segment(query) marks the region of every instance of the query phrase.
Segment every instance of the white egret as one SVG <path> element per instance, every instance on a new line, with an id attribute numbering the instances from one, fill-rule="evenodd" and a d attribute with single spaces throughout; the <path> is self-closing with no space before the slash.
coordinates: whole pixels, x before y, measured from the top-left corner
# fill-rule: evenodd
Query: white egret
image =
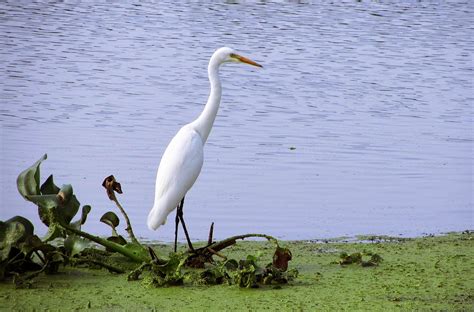
<path id="1" fill-rule="evenodd" d="M 175 243 L 174 247 L 176 252 L 178 224 L 181 221 L 189 247 L 192 251 L 193 249 L 184 221 L 183 214 L 184 196 L 193 185 L 200 173 L 203 163 L 203 148 L 211 130 L 220 104 L 222 90 L 219 75 L 219 69 L 222 64 L 231 62 L 248 64 L 259 67 L 263 67 L 253 61 L 238 54 L 231 48 L 224 47 L 215 51 L 210 60 L 208 67 L 208 74 L 211 88 L 209 97 L 204 109 L 197 119 L 181 128 L 168 145 L 163 155 L 157 172 L 154 204 L 148 216 L 147 224 L 150 230 L 155 230 L 160 226 L 165 224 L 168 215 L 177 207 L 177 212 L 175 220 Z"/>

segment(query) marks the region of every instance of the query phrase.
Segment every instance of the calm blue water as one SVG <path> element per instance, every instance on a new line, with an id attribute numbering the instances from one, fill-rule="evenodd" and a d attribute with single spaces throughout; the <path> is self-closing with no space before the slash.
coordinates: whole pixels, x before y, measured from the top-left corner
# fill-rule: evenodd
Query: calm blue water
<path id="1" fill-rule="evenodd" d="M 174 2 L 97 4 L 78 2 L 50 2 L 0 3 L 0 108 L 1 138 L 0 220 L 19 214 L 34 220 L 38 232 L 45 233 L 34 206 L 19 197 L 15 182 L 17 174 L 47 152 L 49 157 L 42 167 L 43 180 L 52 172 L 58 184 L 71 183 L 81 203 L 94 206 L 85 229 L 104 236 L 110 229 L 97 221 L 106 210 L 118 211 L 100 186 L 104 177 L 114 173 L 125 193 L 120 198 L 141 238 L 172 240 L 174 214 L 158 232 L 148 231 L 145 220 L 153 201 L 155 175 L 163 150 L 179 128 L 199 115 L 208 96 L 207 61 L 217 47 L 230 46 L 265 66 L 262 70 L 246 66 L 231 65 L 221 68 L 224 90 L 221 108 L 206 147 L 205 164 L 200 177 L 186 198 L 185 215 L 193 239 L 205 239 L 210 222 L 215 221 L 215 237 L 259 231 L 285 239 L 306 239 L 371 233 L 409 236 L 473 228 L 473 11 L 473 1 L 449 1 L 312 2 L 308 3 L 249 1 L 234 4 L 197 1 L 175 6 Z"/>

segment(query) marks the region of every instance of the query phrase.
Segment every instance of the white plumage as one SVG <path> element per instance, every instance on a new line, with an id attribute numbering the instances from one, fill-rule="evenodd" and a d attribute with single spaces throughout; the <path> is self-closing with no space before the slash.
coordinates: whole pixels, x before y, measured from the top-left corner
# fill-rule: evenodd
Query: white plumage
<path id="1" fill-rule="evenodd" d="M 203 163 L 203 149 L 204 143 L 199 133 L 189 124 L 181 128 L 181 129 L 172 140 L 163 154 L 157 174 L 155 194 L 155 203 L 148 217 L 148 227 L 155 231 L 160 225 L 164 225 L 167 217 L 177 206 L 186 193 L 193 185 L 200 173 Z"/>
<path id="2" fill-rule="evenodd" d="M 165 223 L 168 215 L 176 208 L 187 192 L 193 185 L 200 173 L 203 163 L 203 148 L 210 132 L 219 107 L 221 96 L 221 85 L 218 72 L 221 64 L 229 62 L 245 63 L 260 67 L 262 66 L 246 58 L 239 55 L 232 49 L 225 47 L 215 51 L 209 62 L 208 73 L 211 86 L 211 90 L 209 98 L 203 111 L 197 119 L 181 128 L 171 141 L 163 154 L 157 173 L 156 180 L 154 205 L 148 216 L 147 224 L 150 230 L 155 230 Z"/>

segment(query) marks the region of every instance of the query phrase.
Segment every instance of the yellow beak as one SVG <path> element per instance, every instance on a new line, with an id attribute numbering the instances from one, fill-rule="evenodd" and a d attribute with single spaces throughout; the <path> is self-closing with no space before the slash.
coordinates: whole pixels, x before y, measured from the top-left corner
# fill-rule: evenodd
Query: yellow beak
<path id="1" fill-rule="evenodd" d="M 233 54 L 235 55 L 233 56 L 241 62 L 258 67 L 260 67 L 262 68 L 263 66 L 245 57 L 241 56 L 237 54 Z"/>

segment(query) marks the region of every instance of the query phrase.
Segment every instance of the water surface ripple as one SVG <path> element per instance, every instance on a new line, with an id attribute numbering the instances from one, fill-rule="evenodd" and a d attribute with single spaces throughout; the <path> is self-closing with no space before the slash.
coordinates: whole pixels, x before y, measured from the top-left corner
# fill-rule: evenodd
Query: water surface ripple
<path id="1" fill-rule="evenodd" d="M 0 3 L 1 142 L 0 220 L 19 214 L 34 220 L 39 232 L 45 232 L 34 207 L 17 194 L 15 182 L 18 173 L 47 151 L 49 159 L 42 165 L 43 179 L 53 172 L 58 184 L 71 183 L 81 202 L 94 206 L 85 229 L 105 235 L 110 229 L 97 221 L 106 210 L 116 210 L 100 186 L 104 177 L 113 173 L 121 183 L 125 194 L 120 196 L 140 236 L 151 239 L 172 240 L 174 217 L 158 233 L 147 230 L 145 220 L 152 205 L 156 170 L 165 147 L 180 126 L 194 119 L 201 111 L 209 93 L 206 68 L 209 57 L 217 47 L 228 45 L 264 65 L 263 70 L 233 65 L 221 69 L 224 88 L 221 107 L 205 151 L 205 165 L 196 185 L 187 195 L 185 213 L 193 239 L 205 239 L 210 222 L 214 220 L 217 239 L 237 233 L 263 232 L 285 239 L 305 239 L 366 233 L 415 235 L 473 228 L 473 128 L 473 1 L 384 1 L 380 3 L 337 2 L 289 3 L 256 2 L 204 4 L 201 0 L 176 6 L 172 0 L 155 3 L 24 2 Z"/>

